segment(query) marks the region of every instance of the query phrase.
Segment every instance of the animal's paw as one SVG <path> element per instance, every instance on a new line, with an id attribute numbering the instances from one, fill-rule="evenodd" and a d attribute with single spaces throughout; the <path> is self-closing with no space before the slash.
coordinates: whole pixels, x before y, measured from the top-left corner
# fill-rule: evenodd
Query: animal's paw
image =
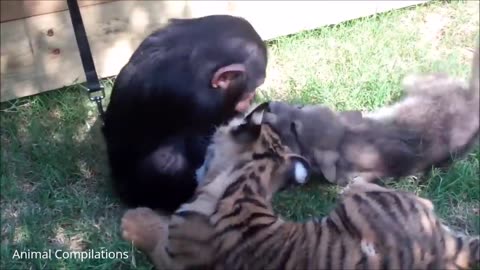
<path id="1" fill-rule="evenodd" d="M 367 181 L 363 178 L 364 177 L 359 176 L 355 176 L 351 181 L 351 184 L 363 184 L 369 182 Z"/>
<path id="2" fill-rule="evenodd" d="M 375 178 L 368 178 L 363 175 L 357 176 L 359 175 L 352 177 L 350 181 L 340 192 L 340 194 L 344 196 L 348 194 L 353 194 L 359 192 L 374 191 L 387 191 L 388 189 L 384 187 L 384 186 L 381 181 L 382 180 L 372 180 Z"/>
<path id="3" fill-rule="evenodd" d="M 124 215 L 121 222 L 122 236 L 126 241 L 132 242 L 138 248 L 146 252 L 149 252 L 153 250 L 158 242 L 165 238 L 168 233 L 168 218 L 160 215 L 149 208 L 141 207 L 139 208 L 128 210 Z"/>
<path id="4" fill-rule="evenodd" d="M 339 193 L 340 195 L 348 193 L 352 188 L 352 186 L 364 183 L 366 183 L 366 181 L 360 176 L 355 176 L 351 178 L 347 183 L 340 191 Z"/>
<path id="5" fill-rule="evenodd" d="M 413 183 L 419 183 L 425 180 L 424 176 L 425 176 L 423 172 L 419 172 L 417 173 L 416 173 L 412 175 L 406 177 L 407 180 Z"/>
<path id="6" fill-rule="evenodd" d="M 378 254 L 374 243 L 366 240 L 364 239 L 361 240 L 361 245 L 360 245 L 362 253 L 365 255 L 369 257 L 372 257 L 377 255 Z"/>

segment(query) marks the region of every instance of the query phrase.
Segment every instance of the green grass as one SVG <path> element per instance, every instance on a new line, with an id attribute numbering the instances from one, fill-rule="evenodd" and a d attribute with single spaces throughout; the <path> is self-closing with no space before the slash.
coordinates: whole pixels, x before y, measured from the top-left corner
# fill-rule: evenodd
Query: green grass
<path id="1" fill-rule="evenodd" d="M 132 249 L 131 245 L 121 239 L 119 231 L 120 219 L 124 210 L 112 195 L 107 181 L 108 172 L 96 108 L 89 101 L 80 87 L 75 86 L 65 89 L 1 104 L 1 239 L 1 269 L 131 269 L 150 269 L 151 265 L 143 254 Z M 469 49 L 474 45 L 479 29 L 479 7 L 476 1 L 456 2 L 441 2 L 387 13 L 276 39 L 269 42 L 270 58 L 267 81 L 259 91 L 260 99 L 273 99 L 304 103 L 322 103 L 337 109 L 374 109 L 393 102 L 401 96 L 400 79 L 409 72 L 442 70 L 463 78 L 468 76 L 471 53 Z M 456 163 L 446 172 L 434 171 L 431 177 L 418 183 L 407 180 L 393 185 L 397 188 L 412 191 L 432 200 L 440 216 L 455 229 L 471 234 L 480 234 L 480 185 L 478 176 L 480 153 L 478 148 L 467 158 Z M 308 186 L 281 193 L 275 199 L 275 207 L 284 216 L 297 220 L 327 214 L 337 196 L 338 187 L 311 182 Z M 99 252 L 102 248 L 111 251 L 130 251 L 129 259 L 81 260 L 20 260 L 12 259 L 13 251 L 60 249 L 64 251 L 93 249 Z M 105 80 L 106 89 L 110 90 L 112 82 Z"/>

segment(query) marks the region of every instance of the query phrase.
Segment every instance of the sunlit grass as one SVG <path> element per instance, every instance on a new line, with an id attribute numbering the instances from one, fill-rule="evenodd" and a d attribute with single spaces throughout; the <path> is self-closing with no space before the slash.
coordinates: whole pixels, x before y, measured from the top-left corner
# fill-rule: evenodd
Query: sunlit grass
<path id="1" fill-rule="evenodd" d="M 1 269 L 131 269 L 134 261 L 138 269 L 150 269 L 151 265 L 143 254 L 135 250 L 127 260 L 44 260 L 40 259 L 24 260 L 11 259 L 15 250 L 29 250 L 41 251 L 52 249 L 72 250 L 105 249 L 112 251 L 132 251 L 131 245 L 121 239 L 119 231 L 120 218 L 123 211 L 109 189 L 104 148 L 95 106 L 89 102 L 83 90 L 76 85 L 63 90 L 1 104 L 1 175 L 0 179 L 1 197 Z M 260 99 L 271 99 L 305 103 L 322 103 L 339 110 L 348 109 L 371 110 L 393 102 L 401 96 L 400 79 L 409 72 L 442 70 L 464 78 L 469 74 L 470 49 L 478 36 L 479 10 L 477 1 L 456 2 L 446 3 L 441 2 L 391 12 L 285 37 L 269 42 L 270 58 L 267 81 L 260 89 Z M 432 200 L 437 211 L 447 224 L 466 233 L 480 233 L 479 222 L 480 185 L 478 176 L 480 151 L 478 149 L 466 159 L 458 162 L 447 172 L 435 171 L 431 177 L 419 183 L 406 180 L 392 185 L 398 188 L 415 192 Z M 285 217 L 299 220 L 328 213 L 337 197 L 338 187 L 313 181 L 305 187 L 287 191 L 275 197 L 275 208 Z M 112 80 L 105 80 L 108 94 Z"/>

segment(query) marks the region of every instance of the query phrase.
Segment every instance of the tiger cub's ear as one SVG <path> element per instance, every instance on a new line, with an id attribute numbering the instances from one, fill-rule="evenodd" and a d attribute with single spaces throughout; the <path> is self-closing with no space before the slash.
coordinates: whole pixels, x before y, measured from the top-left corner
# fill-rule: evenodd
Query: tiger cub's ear
<path id="1" fill-rule="evenodd" d="M 293 154 L 288 157 L 290 161 L 290 167 L 287 173 L 288 173 L 289 177 L 294 183 L 301 184 L 305 184 L 308 180 L 310 176 L 311 167 L 309 161 L 300 155 Z"/>
<path id="2" fill-rule="evenodd" d="M 269 102 L 263 102 L 252 109 L 245 117 L 245 122 L 252 122 L 252 121 L 258 124 L 261 124 L 264 112 L 265 113 L 270 112 L 270 106 Z"/>
<path id="3" fill-rule="evenodd" d="M 263 118 L 265 112 L 269 112 L 269 102 L 264 102 L 259 105 L 249 112 L 245 117 L 243 122 L 239 125 L 233 128 L 231 132 L 232 136 L 237 140 L 242 143 L 251 143 L 258 139 L 259 135 L 260 135 Z"/>

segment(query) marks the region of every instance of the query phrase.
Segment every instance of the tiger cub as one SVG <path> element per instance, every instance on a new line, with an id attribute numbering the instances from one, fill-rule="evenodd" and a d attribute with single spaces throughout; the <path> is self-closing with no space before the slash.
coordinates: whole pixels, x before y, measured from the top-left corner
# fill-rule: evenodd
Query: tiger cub
<path id="1" fill-rule="evenodd" d="M 191 202 L 184 204 L 171 218 L 159 215 L 147 208 L 130 209 L 122 219 L 123 237 L 147 253 L 158 269 L 381 269 L 456 269 L 469 268 L 480 260 L 480 239 L 455 235 L 442 225 L 434 213 L 431 202 L 409 193 L 390 190 L 358 179 L 348 186 L 333 211 L 326 217 L 301 223 L 285 220 L 274 213 L 271 204 L 272 195 L 293 181 L 302 184 L 308 179 L 309 165 L 302 157 L 293 155 L 287 146 L 282 145 L 278 136 L 268 125 L 261 123 L 261 113 L 268 109 L 268 104 L 262 104 L 242 121 L 236 120 L 228 126 L 218 128 L 205 162 L 204 179 Z"/>

